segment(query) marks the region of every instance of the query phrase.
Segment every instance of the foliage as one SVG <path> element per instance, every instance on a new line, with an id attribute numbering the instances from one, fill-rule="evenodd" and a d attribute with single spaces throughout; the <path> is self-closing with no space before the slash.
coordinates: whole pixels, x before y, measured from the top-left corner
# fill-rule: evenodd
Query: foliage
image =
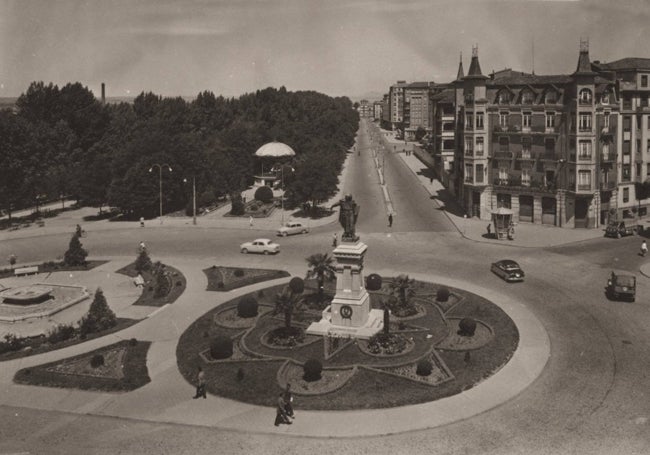
<path id="1" fill-rule="evenodd" d="M 303 300 L 302 294 L 292 292 L 289 286 L 285 286 L 280 293 L 276 294 L 274 314 L 280 313 L 284 315 L 285 325 L 285 329 L 290 329 L 293 315 L 295 311 L 301 307 Z"/>
<path id="2" fill-rule="evenodd" d="M 62 342 L 72 338 L 76 335 L 76 330 L 72 324 L 60 324 L 55 327 L 49 331 L 47 336 L 47 340 L 50 344 L 54 344 Z"/>
<path id="3" fill-rule="evenodd" d="M 369 339 L 367 345 L 369 352 L 375 354 L 392 355 L 401 353 L 407 348 L 407 341 L 402 335 L 396 334 L 387 334 L 383 332 L 376 334 Z"/>
<path id="4" fill-rule="evenodd" d="M 230 215 L 240 216 L 245 214 L 245 205 L 241 199 L 241 198 L 237 199 L 233 200 L 232 199 Z"/>
<path id="5" fill-rule="evenodd" d="M 245 318 L 249 318 L 257 316 L 259 306 L 257 300 L 252 295 L 248 295 L 239 300 L 237 307 L 237 313 L 239 317 Z"/>
<path id="6" fill-rule="evenodd" d="M 306 258 L 308 269 L 305 279 L 310 279 L 317 278 L 318 284 L 318 291 L 319 299 L 322 299 L 324 289 L 324 280 L 331 281 L 335 279 L 336 273 L 334 263 L 334 258 L 325 253 L 316 253 Z"/>
<path id="7" fill-rule="evenodd" d="M 90 333 L 94 333 L 109 329 L 113 327 L 117 324 L 117 319 L 115 314 L 112 309 L 108 306 L 106 299 L 101 288 L 98 288 L 95 293 L 94 298 L 87 313 L 80 322 L 80 332 L 82 336 Z"/>
<path id="8" fill-rule="evenodd" d="M 302 294 L 304 291 L 305 286 L 304 281 L 302 278 L 298 277 L 293 277 L 290 281 L 288 286 L 292 293 L 297 294 Z"/>
<path id="9" fill-rule="evenodd" d="M 415 133 L 415 137 L 416 141 L 419 141 L 427 135 L 426 130 L 421 126 L 419 126 L 416 131 Z"/>
<path id="10" fill-rule="evenodd" d="M 154 298 L 160 298 L 164 297 L 168 295 L 171 289 L 171 279 L 166 269 L 164 264 L 158 261 L 153 265 L 154 288 Z"/>
<path id="11" fill-rule="evenodd" d="M 90 364 L 92 368 L 97 368 L 104 365 L 105 361 L 104 356 L 101 354 L 95 354 L 91 357 Z"/>
<path id="12" fill-rule="evenodd" d="M 322 364 L 319 360 L 315 359 L 308 359 L 303 366 L 303 379 L 308 382 L 320 381 L 323 367 Z"/>
<path id="13" fill-rule="evenodd" d="M 406 308 L 412 305 L 410 300 L 415 294 L 414 286 L 415 284 L 415 280 L 408 277 L 408 275 L 401 274 L 393 279 L 389 284 L 389 286 L 393 294 L 397 297 L 399 307 Z"/>
<path id="14" fill-rule="evenodd" d="M 433 366 L 430 360 L 426 359 L 421 360 L 417 362 L 416 370 L 416 374 L 420 376 L 428 376 L 432 373 L 433 369 Z"/>
<path id="15" fill-rule="evenodd" d="M 447 302 L 450 296 L 450 292 L 448 288 L 444 287 L 442 287 L 437 290 L 436 299 L 439 302 Z"/>
<path id="16" fill-rule="evenodd" d="M 255 199 L 260 201 L 264 203 L 269 203 L 272 201 L 273 197 L 273 192 L 271 188 L 268 186 L 264 185 L 262 186 L 261 186 L 255 191 L 254 196 Z"/>
<path id="17" fill-rule="evenodd" d="M 69 266 L 85 265 L 88 252 L 83 248 L 78 235 L 74 233 L 70 241 L 68 250 L 64 254 L 64 263 Z"/>
<path id="18" fill-rule="evenodd" d="M 459 323 L 459 327 L 458 334 L 462 336 L 471 337 L 475 334 L 477 324 L 475 320 L 471 318 L 467 317 L 462 319 Z"/>
<path id="19" fill-rule="evenodd" d="M 210 344 L 210 356 L 216 360 L 221 359 L 225 359 L 231 357 L 233 353 L 233 342 L 231 338 L 223 335 L 219 335 L 214 338 Z"/>
<path id="20" fill-rule="evenodd" d="M 152 267 L 152 262 L 150 258 L 146 249 L 142 249 L 139 253 L 134 265 L 135 270 L 140 273 L 144 271 L 149 271 Z"/>

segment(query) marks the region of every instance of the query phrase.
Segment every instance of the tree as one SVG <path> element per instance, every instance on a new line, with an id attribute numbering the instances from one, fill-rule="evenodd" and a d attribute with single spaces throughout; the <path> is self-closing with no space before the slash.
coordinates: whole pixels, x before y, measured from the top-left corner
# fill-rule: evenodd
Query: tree
<path id="1" fill-rule="evenodd" d="M 155 282 L 154 289 L 154 297 L 159 298 L 164 297 L 170 293 L 171 287 L 171 281 L 164 266 L 165 265 L 158 261 L 153 265 L 153 273 Z"/>
<path id="2" fill-rule="evenodd" d="M 287 190 L 288 196 L 292 203 L 297 205 L 306 202 L 310 202 L 313 210 L 317 207 L 320 202 L 327 200 L 336 193 L 338 181 L 338 174 L 334 162 L 323 155 L 311 154 L 297 163 L 294 180 Z"/>
<path id="3" fill-rule="evenodd" d="M 112 309 L 108 306 L 106 299 L 101 288 L 98 288 L 95 293 L 93 301 L 90 306 L 88 313 L 82 318 L 80 325 L 81 335 L 98 332 L 112 328 L 117 324 L 117 319 L 115 314 Z"/>
<path id="4" fill-rule="evenodd" d="M 64 264 L 71 266 L 86 266 L 86 259 L 88 252 L 83 248 L 78 235 L 74 233 L 69 243 L 69 247 L 64 256 Z"/>
<path id="5" fill-rule="evenodd" d="M 152 262 L 148 254 L 146 249 L 141 249 L 135 262 L 134 267 L 137 272 L 140 273 L 143 271 L 151 270 L 152 266 Z"/>
<path id="6" fill-rule="evenodd" d="M 401 274 L 392 280 L 389 285 L 391 290 L 396 296 L 398 300 L 398 304 L 403 308 L 408 307 L 410 303 L 409 299 L 415 295 L 414 287 L 415 279 L 409 279 L 408 275 Z"/>
<path id="7" fill-rule="evenodd" d="M 336 275 L 334 263 L 334 258 L 325 253 L 317 253 L 306 258 L 309 269 L 307 272 L 305 279 L 310 279 L 317 278 L 318 282 L 318 291 L 319 301 L 322 300 L 324 282 L 326 279 L 330 281 L 334 280 Z"/>
<path id="8" fill-rule="evenodd" d="M 295 310 L 299 309 L 303 301 L 303 295 L 292 292 L 289 286 L 285 286 L 283 290 L 280 293 L 276 294 L 275 301 L 275 307 L 274 314 L 281 313 L 284 315 L 285 327 L 287 331 L 291 329 L 291 324 L 293 315 Z"/>
<path id="9" fill-rule="evenodd" d="M 418 127 L 415 133 L 415 137 L 416 141 L 419 141 L 426 136 L 427 132 L 426 131 L 422 126 L 418 126 Z"/>

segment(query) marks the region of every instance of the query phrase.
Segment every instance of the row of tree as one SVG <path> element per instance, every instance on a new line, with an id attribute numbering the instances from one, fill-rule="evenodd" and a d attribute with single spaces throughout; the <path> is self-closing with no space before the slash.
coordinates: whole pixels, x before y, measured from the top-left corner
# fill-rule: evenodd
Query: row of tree
<path id="1" fill-rule="evenodd" d="M 235 98 L 225 98 L 206 91 L 189 102 L 180 97 L 166 98 L 150 93 L 141 93 L 132 103 L 103 104 L 85 87 L 78 83 L 70 83 L 61 88 L 55 85 L 35 82 L 16 100 L 17 114 L 10 110 L 0 111 L 0 135 L 3 152 L 0 156 L 0 209 L 10 214 L 15 209 L 66 195 L 75 197 L 84 205 L 97 206 L 110 205 L 134 217 L 156 215 L 158 204 L 158 172 L 149 172 L 155 164 L 168 165 L 173 171 L 163 170 L 163 205 L 168 210 L 176 210 L 186 205 L 191 198 L 192 188 L 183 181 L 195 179 L 198 195 L 237 195 L 251 183 L 253 174 L 257 170 L 254 153 L 262 144 L 275 140 L 289 144 L 296 152 L 293 175 L 285 176 L 288 191 L 295 203 L 325 201 L 335 192 L 337 181 L 347 150 L 352 146 L 358 125 L 358 115 L 346 97 L 333 98 L 313 91 L 289 92 L 283 87 L 279 89 L 269 88 Z"/>

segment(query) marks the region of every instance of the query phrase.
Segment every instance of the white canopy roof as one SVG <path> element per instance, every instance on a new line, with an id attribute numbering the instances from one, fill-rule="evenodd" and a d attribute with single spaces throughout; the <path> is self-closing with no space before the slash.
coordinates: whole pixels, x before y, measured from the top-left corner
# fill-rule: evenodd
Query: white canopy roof
<path id="1" fill-rule="evenodd" d="M 255 152 L 255 156 L 260 157 L 276 157 L 291 156 L 295 156 L 295 153 L 293 149 L 287 145 L 283 143 L 274 141 L 266 144 L 262 146 Z"/>

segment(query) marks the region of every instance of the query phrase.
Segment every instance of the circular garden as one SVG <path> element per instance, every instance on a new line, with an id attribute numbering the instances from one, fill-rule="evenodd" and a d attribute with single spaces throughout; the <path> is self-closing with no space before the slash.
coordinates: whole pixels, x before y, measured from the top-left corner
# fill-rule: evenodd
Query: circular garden
<path id="1" fill-rule="evenodd" d="M 463 290 L 410 279 L 404 275 L 384 279 L 371 275 L 367 281 L 372 309 L 384 309 L 384 329 L 368 340 L 317 336 L 304 333 L 310 323 L 319 321 L 334 295 L 330 281 L 319 294 L 317 281 L 292 279 L 291 285 L 278 285 L 245 295 L 214 308 L 196 320 L 182 335 L 177 346 L 177 361 L 179 369 L 188 382 L 195 384 L 197 367 L 201 366 L 206 374 L 208 393 L 256 405 L 274 406 L 279 392 L 290 383 L 300 409 L 318 410 L 384 408 L 432 401 L 467 390 L 498 371 L 512 356 L 519 342 L 518 328 L 507 314 L 495 304 L 480 296 Z"/>

